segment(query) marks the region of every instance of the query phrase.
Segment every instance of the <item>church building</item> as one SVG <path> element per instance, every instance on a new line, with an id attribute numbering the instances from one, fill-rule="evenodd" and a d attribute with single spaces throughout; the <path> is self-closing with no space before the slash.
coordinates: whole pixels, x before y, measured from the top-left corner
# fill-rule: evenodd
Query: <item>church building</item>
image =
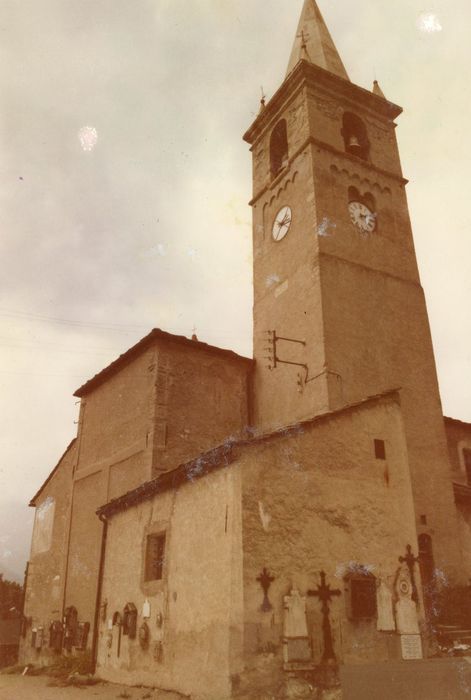
<path id="1" fill-rule="evenodd" d="M 21 661 L 48 664 L 59 654 L 89 653 L 98 677 L 111 681 L 160 687 L 203 700 L 311 697 L 313 685 L 336 685 L 338 666 L 430 657 L 463 622 L 447 609 L 447 600 L 458 600 L 471 576 L 471 424 L 443 417 L 425 299 L 420 282 L 395 131 L 401 108 L 386 99 L 376 80 L 371 92 L 351 82 L 315 0 L 305 0 L 285 78 L 244 135 L 253 157 L 253 210 L 254 359 L 156 329 L 75 392 L 81 403 L 77 436 L 33 499 L 36 515 L 26 588 Z"/>

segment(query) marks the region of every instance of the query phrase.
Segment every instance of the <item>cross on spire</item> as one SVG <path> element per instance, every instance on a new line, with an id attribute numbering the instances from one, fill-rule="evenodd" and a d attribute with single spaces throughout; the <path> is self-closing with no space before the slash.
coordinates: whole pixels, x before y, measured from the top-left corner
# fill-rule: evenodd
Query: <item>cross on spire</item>
<path id="1" fill-rule="evenodd" d="M 317 597 L 322 604 L 321 609 L 323 617 L 323 624 L 322 622 L 324 647 L 322 661 L 325 663 L 336 659 L 335 653 L 333 648 L 333 644 L 330 620 L 330 611 L 329 604 L 333 597 L 342 595 L 340 589 L 331 589 L 330 584 L 326 584 L 326 573 L 322 570 L 320 574 L 321 580 L 321 584 L 314 590 L 308 590 L 306 595 Z"/>
<path id="2" fill-rule="evenodd" d="M 297 34 L 296 38 L 301 39 L 301 48 L 302 54 L 306 54 L 305 55 L 301 55 L 301 58 L 308 58 L 306 59 L 310 61 L 309 56 L 307 49 L 307 41 L 309 38 L 309 34 L 304 31 L 304 29 L 298 34 Z"/>
<path id="3" fill-rule="evenodd" d="M 305 0 L 288 66 L 287 75 L 291 72 L 300 60 L 304 59 L 341 77 L 348 80 L 347 73 L 315 0 Z"/>

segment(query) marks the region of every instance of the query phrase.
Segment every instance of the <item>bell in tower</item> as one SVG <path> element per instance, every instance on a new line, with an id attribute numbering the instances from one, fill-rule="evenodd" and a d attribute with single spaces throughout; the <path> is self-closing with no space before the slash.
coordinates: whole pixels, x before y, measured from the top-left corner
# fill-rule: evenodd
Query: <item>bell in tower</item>
<path id="1" fill-rule="evenodd" d="M 356 135 L 351 135 L 349 138 L 347 146 L 347 151 L 354 155 L 360 156 L 362 152 L 362 147 Z"/>

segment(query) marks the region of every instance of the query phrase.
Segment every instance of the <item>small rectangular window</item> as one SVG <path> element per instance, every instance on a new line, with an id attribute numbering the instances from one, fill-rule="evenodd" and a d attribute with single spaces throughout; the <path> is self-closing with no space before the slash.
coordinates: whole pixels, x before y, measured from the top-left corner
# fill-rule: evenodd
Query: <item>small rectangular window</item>
<path id="1" fill-rule="evenodd" d="M 161 580 L 163 577 L 163 567 L 165 555 L 165 548 L 166 536 L 164 532 L 159 534 L 152 534 L 147 536 L 146 548 L 145 581 Z"/>
<path id="2" fill-rule="evenodd" d="M 374 442 L 375 453 L 375 457 L 378 459 L 385 460 L 386 458 L 385 442 L 384 441 L 379 439 L 375 439 Z"/>
<path id="3" fill-rule="evenodd" d="M 471 449 L 465 448 L 464 447 L 463 452 L 464 463 L 467 480 L 468 485 L 471 485 Z"/>

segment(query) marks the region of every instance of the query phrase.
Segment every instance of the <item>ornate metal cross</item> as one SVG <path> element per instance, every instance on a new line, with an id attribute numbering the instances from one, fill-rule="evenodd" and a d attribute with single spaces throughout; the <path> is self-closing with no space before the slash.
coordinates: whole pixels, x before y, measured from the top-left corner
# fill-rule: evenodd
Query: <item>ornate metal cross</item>
<path id="1" fill-rule="evenodd" d="M 326 574 L 322 570 L 320 574 L 321 580 L 321 584 L 317 586 L 317 590 L 308 590 L 306 595 L 318 597 L 322 604 L 323 623 L 322 623 L 324 647 L 322 662 L 327 662 L 330 660 L 336 660 L 335 653 L 333 647 L 332 634 L 330 622 L 330 614 L 329 603 L 333 597 L 341 595 L 340 589 L 331 589 L 329 584 L 326 584 Z"/>
<path id="2" fill-rule="evenodd" d="M 419 602 L 418 592 L 415 580 L 414 568 L 414 564 L 419 562 L 419 557 L 415 557 L 413 554 L 411 545 L 408 544 L 406 548 L 406 556 L 399 556 L 399 563 L 406 563 L 409 570 L 411 580 L 412 588 L 412 600 L 417 603 Z"/>
<path id="3" fill-rule="evenodd" d="M 271 604 L 268 598 L 268 592 L 272 582 L 275 580 L 275 577 L 271 576 L 265 566 L 263 570 L 256 580 L 260 583 L 264 593 L 264 599 L 262 604 L 260 610 L 264 612 L 268 612 L 273 609 Z"/>

